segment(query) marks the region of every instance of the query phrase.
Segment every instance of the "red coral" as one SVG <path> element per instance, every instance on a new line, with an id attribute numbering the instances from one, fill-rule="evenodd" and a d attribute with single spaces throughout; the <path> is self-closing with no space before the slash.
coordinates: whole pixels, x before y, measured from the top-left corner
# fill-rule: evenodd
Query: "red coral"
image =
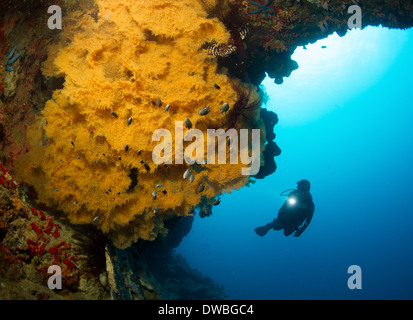
<path id="1" fill-rule="evenodd" d="M 53 248 L 49 248 L 49 250 L 48 250 L 51 254 L 56 255 L 58 253 L 58 249 L 55 247 L 51 247 Z"/>
<path id="2" fill-rule="evenodd" d="M 36 233 L 40 235 L 44 233 L 43 232 L 41 228 L 40 228 L 33 222 L 32 224 L 31 222 L 31 227 L 33 228 Z"/>
<path id="3" fill-rule="evenodd" d="M 54 224 L 51 219 L 50 221 L 49 219 L 48 225 L 44 230 L 44 232 L 48 235 L 50 235 L 51 230 L 52 231 Z"/>
<path id="4" fill-rule="evenodd" d="M 40 255 L 44 253 L 44 249 L 45 247 L 44 243 L 41 244 L 36 242 L 31 239 L 27 239 L 27 243 L 28 249 L 31 255 L 33 256 Z"/>
<path id="5" fill-rule="evenodd" d="M 44 212 L 40 211 L 39 212 L 39 213 L 41 220 L 46 220 L 46 216 L 45 216 Z"/>
<path id="6" fill-rule="evenodd" d="M 40 246 L 40 247 L 37 252 L 38 255 L 42 255 L 44 253 L 45 249 L 45 245 L 43 242 Z"/>
<path id="7" fill-rule="evenodd" d="M 17 189 L 19 185 L 12 180 L 11 177 L 10 173 L 5 169 L 1 163 L 0 164 L 0 184 L 3 184 L 6 188 L 15 190 Z M 6 176 L 7 172 L 9 176 L 7 178 Z"/>
<path id="8" fill-rule="evenodd" d="M 55 239 L 56 238 L 60 237 L 59 229 L 61 229 L 60 225 L 56 224 L 55 223 L 56 228 L 52 235 Z"/>
<path id="9" fill-rule="evenodd" d="M 16 215 L 20 220 L 23 227 L 21 236 L 23 237 L 24 245 L 7 247 L 0 243 L 0 270 L 6 270 L 6 272 L 17 277 L 22 273 L 21 265 L 24 263 L 32 263 L 37 270 L 41 270 L 42 275 L 47 275 L 47 269 L 50 264 L 60 265 L 63 271 L 62 275 L 67 283 L 77 284 L 79 277 L 77 271 L 78 267 L 75 265 L 76 257 L 73 251 L 72 246 L 69 242 L 62 241 L 60 232 L 62 226 L 54 222 L 52 217 L 37 208 L 27 206 L 24 201 L 21 201 L 18 197 L 19 192 L 12 192 L 14 202 L 19 204 L 19 206 L 15 205 L 11 210 L 0 210 L 0 228 L 8 230 L 8 222 L 7 218 L 4 222 L 4 216 L 8 217 L 9 214 L 19 210 L 21 205 L 20 215 Z M 11 190 L 18 186 L 14 182 L 11 176 L 4 167 L 0 163 L 0 183 Z M 40 260 L 31 258 L 42 256 Z"/>
<path id="10" fill-rule="evenodd" d="M 54 255 L 54 259 L 52 263 L 54 265 L 58 265 L 59 261 L 60 261 L 60 257 L 58 255 Z"/>
<path id="11" fill-rule="evenodd" d="M 63 263 L 67 266 L 70 271 L 72 271 L 74 267 L 75 268 L 76 267 L 71 261 L 71 260 L 66 258 L 66 259 L 63 260 Z"/>

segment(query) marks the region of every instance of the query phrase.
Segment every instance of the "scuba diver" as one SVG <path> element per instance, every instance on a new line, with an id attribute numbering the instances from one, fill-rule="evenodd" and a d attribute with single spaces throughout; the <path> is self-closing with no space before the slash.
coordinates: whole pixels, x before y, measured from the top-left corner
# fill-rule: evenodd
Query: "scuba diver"
<path id="1" fill-rule="evenodd" d="M 300 180 L 297 184 L 297 189 L 290 189 L 280 193 L 283 197 L 285 192 L 290 191 L 285 202 L 278 212 L 278 218 L 276 218 L 270 223 L 264 226 L 256 228 L 255 231 L 261 237 L 265 235 L 270 229 L 279 230 L 284 229 L 284 235 L 288 236 L 295 232 L 293 236 L 298 237 L 303 233 L 310 223 L 314 212 L 315 207 L 310 192 L 311 183 L 307 180 Z"/>

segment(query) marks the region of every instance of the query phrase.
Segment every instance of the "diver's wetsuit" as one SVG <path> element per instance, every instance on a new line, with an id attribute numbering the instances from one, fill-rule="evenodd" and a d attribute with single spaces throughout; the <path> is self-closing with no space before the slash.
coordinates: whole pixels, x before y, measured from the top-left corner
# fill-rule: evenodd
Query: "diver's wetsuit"
<path id="1" fill-rule="evenodd" d="M 315 207 L 312 198 L 311 194 L 308 192 L 302 192 L 297 190 L 293 190 L 288 196 L 287 200 L 280 209 L 278 213 L 278 218 L 274 219 L 273 224 L 273 230 L 279 230 L 284 229 L 284 235 L 287 236 L 291 235 L 295 230 L 296 232 L 295 236 L 301 235 L 305 230 L 311 221 L 314 211 Z M 294 198 L 292 197 L 296 198 L 296 202 L 293 206 L 289 204 L 288 199 Z"/>
<path id="2" fill-rule="evenodd" d="M 262 227 L 256 228 L 255 231 L 258 235 L 263 236 L 271 229 L 278 230 L 284 229 L 284 235 L 288 236 L 295 232 L 294 236 L 298 237 L 303 233 L 311 221 L 315 207 L 310 193 L 297 190 L 290 192 L 286 201 L 280 209 L 278 213 L 278 218 L 274 219 L 274 221 Z M 296 200 L 294 204 L 290 204 L 289 200 L 293 198 Z"/>

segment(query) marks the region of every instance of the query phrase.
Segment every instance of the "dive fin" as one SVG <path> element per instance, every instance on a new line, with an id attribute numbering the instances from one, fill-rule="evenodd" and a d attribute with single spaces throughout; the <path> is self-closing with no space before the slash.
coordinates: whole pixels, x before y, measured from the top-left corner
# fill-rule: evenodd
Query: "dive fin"
<path id="1" fill-rule="evenodd" d="M 256 228 L 254 230 L 259 236 L 263 237 L 269 230 L 273 228 L 273 222 L 271 222 L 264 226 Z"/>

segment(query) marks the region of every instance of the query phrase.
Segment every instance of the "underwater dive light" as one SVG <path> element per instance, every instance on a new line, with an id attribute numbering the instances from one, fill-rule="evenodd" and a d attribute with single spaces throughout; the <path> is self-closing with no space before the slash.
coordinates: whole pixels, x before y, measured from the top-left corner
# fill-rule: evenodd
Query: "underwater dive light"
<path id="1" fill-rule="evenodd" d="M 291 197 L 287 199 L 289 205 L 293 206 L 294 205 L 295 205 L 297 201 L 295 197 Z"/>

